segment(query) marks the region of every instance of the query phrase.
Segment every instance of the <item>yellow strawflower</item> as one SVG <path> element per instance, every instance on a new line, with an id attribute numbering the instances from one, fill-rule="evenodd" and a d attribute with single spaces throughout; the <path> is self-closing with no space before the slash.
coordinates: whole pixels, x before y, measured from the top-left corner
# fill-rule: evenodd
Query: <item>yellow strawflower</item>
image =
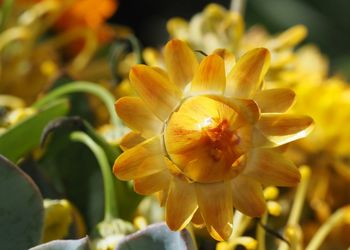
<path id="1" fill-rule="evenodd" d="M 116 160 L 113 170 L 116 176 L 123 180 L 134 180 L 135 191 L 144 195 L 159 193 L 161 205 L 165 205 L 165 215 L 168 226 L 173 230 L 181 230 L 191 221 L 197 225 L 205 225 L 212 237 L 218 240 L 227 240 L 232 231 L 233 207 L 252 217 L 263 215 L 266 208 L 262 186 L 291 186 L 297 184 L 300 178 L 299 172 L 293 163 L 284 157 L 276 147 L 306 136 L 312 127 L 313 121 L 308 116 L 283 114 L 294 102 L 294 93 L 288 89 L 276 89 L 262 90 L 262 82 L 269 68 L 270 54 L 267 49 L 261 48 L 251 50 L 234 63 L 232 54 L 223 50 L 219 50 L 198 62 L 194 53 L 182 40 L 172 40 L 165 45 L 164 54 L 166 71 L 159 68 L 143 65 L 134 66 L 130 73 L 130 83 L 139 97 L 123 97 L 116 102 L 116 112 L 133 131 L 126 135 L 121 144 L 124 151 Z"/>

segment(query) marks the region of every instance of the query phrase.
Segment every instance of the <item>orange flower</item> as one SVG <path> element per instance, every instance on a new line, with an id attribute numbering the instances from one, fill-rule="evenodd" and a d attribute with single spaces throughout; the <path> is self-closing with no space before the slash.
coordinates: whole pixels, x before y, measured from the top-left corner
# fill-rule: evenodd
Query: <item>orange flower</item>
<path id="1" fill-rule="evenodd" d="M 219 50 L 204 58 L 199 64 L 192 50 L 181 40 L 172 40 L 165 46 L 164 55 L 167 72 L 159 68 L 142 65 L 134 66 L 130 73 L 130 83 L 140 97 L 124 97 L 116 102 L 116 112 L 133 131 L 123 138 L 121 146 L 125 151 L 117 158 L 113 170 L 116 176 L 123 180 L 134 180 L 135 192 L 146 195 L 158 192 L 161 202 L 166 208 L 166 221 L 171 230 L 182 230 L 191 220 L 196 225 L 205 225 L 212 236 L 218 240 L 228 239 L 232 231 L 233 207 L 250 216 L 261 216 L 265 210 L 265 202 L 262 191 L 262 186 L 270 185 L 285 186 L 295 185 L 300 179 L 299 171 L 292 162 L 285 158 L 275 147 L 303 137 L 308 134 L 313 123 L 312 119 L 306 116 L 281 114 L 291 106 L 294 100 L 294 93 L 288 89 L 279 89 L 261 90 L 262 82 L 269 66 L 270 55 L 267 49 L 262 48 L 251 50 L 234 63 L 233 55 L 226 51 Z"/>

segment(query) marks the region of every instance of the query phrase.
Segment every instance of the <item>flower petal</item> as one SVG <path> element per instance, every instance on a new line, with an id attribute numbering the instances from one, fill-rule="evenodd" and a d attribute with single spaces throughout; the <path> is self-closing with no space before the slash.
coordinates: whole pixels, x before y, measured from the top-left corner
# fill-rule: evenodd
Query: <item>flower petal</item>
<path id="1" fill-rule="evenodd" d="M 167 79 L 164 75 L 160 73 L 156 70 L 149 66 L 141 65 L 137 65 L 131 68 L 130 75 L 130 81 L 132 86 L 141 98 L 149 107 L 152 112 L 162 121 L 166 120 L 171 112 L 181 99 L 181 93 L 179 89 Z"/>
<path id="2" fill-rule="evenodd" d="M 197 228 L 203 228 L 205 225 L 205 223 L 201 214 L 200 213 L 199 209 L 197 209 L 193 216 L 191 221 L 193 226 Z"/>
<path id="3" fill-rule="evenodd" d="M 207 94 L 209 93 L 214 94 L 222 94 L 225 88 L 226 82 L 225 71 L 225 67 L 223 59 L 219 56 L 214 54 L 203 59 L 198 68 L 192 81 L 191 88 L 191 94 Z"/>
<path id="4" fill-rule="evenodd" d="M 286 111 L 293 105 L 295 98 L 295 94 L 291 89 L 285 88 L 279 88 L 277 89 L 270 89 L 257 92 L 256 97 L 255 95 L 254 99 L 257 103 L 262 113 L 281 113 Z"/>
<path id="5" fill-rule="evenodd" d="M 265 212 L 266 208 L 265 200 L 264 198 L 261 184 L 255 180 L 244 175 L 240 175 L 232 180 L 233 198 L 233 203 L 234 207 L 243 213 L 247 215 L 252 217 L 256 217 L 260 216 Z"/>
<path id="6" fill-rule="evenodd" d="M 270 39 L 266 45 L 269 49 L 278 50 L 290 48 L 295 46 L 301 42 L 307 35 L 307 28 L 303 25 L 296 25 L 292 27 L 283 32 L 276 37 L 272 39 Z"/>
<path id="7" fill-rule="evenodd" d="M 194 189 L 193 184 L 188 183 L 180 178 L 174 177 L 170 185 L 168 196 L 166 203 L 166 213 L 165 215 L 167 224 L 171 230 L 182 230 L 191 220 L 193 215 L 198 208 Z"/>
<path id="8" fill-rule="evenodd" d="M 197 197 L 198 205 L 202 216 L 206 224 L 208 230 L 212 237 L 220 241 L 227 240 L 230 236 L 232 232 L 233 209 L 232 198 L 232 189 L 228 182 L 220 182 L 222 183 L 205 184 L 201 184 L 197 183 L 195 188 Z"/>
<path id="9" fill-rule="evenodd" d="M 276 145 L 281 145 L 305 137 L 312 131 L 313 127 L 313 121 L 311 117 L 301 115 L 283 114 L 262 114 L 260 119 L 257 124 L 257 129 L 261 131 L 263 135 L 267 137 L 268 140 L 272 142 Z"/>
<path id="10" fill-rule="evenodd" d="M 219 56 L 224 60 L 225 68 L 225 73 L 227 76 L 232 69 L 236 62 L 236 59 L 233 53 L 232 53 L 226 49 L 216 49 L 213 53 Z"/>
<path id="11" fill-rule="evenodd" d="M 115 104 L 115 108 L 117 113 L 121 119 L 125 122 L 127 126 L 134 130 L 139 131 L 146 138 L 148 138 L 157 135 L 161 131 L 162 127 L 162 122 L 149 110 L 145 104 L 140 98 L 136 97 L 121 97 Z"/>
<path id="12" fill-rule="evenodd" d="M 130 180 L 147 176 L 153 174 L 162 170 L 166 168 L 164 157 L 162 154 L 161 142 L 159 137 L 153 137 L 122 153 L 116 160 L 114 164 L 113 171 L 118 178 L 122 180 Z"/>
<path id="13" fill-rule="evenodd" d="M 298 168 L 291 161 L 286 158 L 280 153 L 270 149 L 256 149 L 251 152 L 246 167 L 243 173 L 248 176 L 254 179 L 267 186 L 271 185 L 276 186 L 295 186 L 299 182 L 300 178 L 300 174 Z"/>
<path id="14" fill-rule="evenodd" d="M 145 140 L 145 138 L 143 138 L 139 132 L 137 132 L 131 131 L 122 138 L 120 143 L 119 145 L 122 150 L 125 151 L 139 144 Z"/>
<path id="15" fill-rule="evenodd" d="M 160 191 L 164 189 L 169 185 L 171 179 L 171 175 L 167 169 L 162 171 L 142 178 L 136 179 L 134 181 L 134 188 L 135 192 L 143 195 L 147 195 Z"/>
<path id="16" fill-rule="evenodd" d="M 188 83 L 192 80 L 195 73 L 198 67 L 198 63 L 195 55 L 191 49 L 183 41 L 174 39 L 168 42 L 165 47 L 164 52 L 164 58 L 167 70 L 169 74 L 171 81 L 175 84 L 181 89 L 183 90 Z"/>
<path id="17" fill-rule="evenodd" d="M 270 54 L 268 50 L 264 48 L 258 48 L 248 52 L 241 57 L 227 77 L 227 83 L 225 93 L 226 95 L 235 97 L 240 98 L 247 98 L 252 97 L 260 86 L 265 75 L 269 67 L 270 59 Z"/>

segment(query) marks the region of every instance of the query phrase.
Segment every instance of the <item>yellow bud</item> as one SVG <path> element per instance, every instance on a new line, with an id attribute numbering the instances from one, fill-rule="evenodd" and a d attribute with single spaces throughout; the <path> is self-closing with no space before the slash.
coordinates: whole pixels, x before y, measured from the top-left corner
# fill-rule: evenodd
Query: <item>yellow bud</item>
<path id="1" fill-rule="evenodd" d="M 146 226 L 147 228 L 147 221 L 145 217 L 141 216 L 138 216 L 134 218 L 133 223 L 136 228 L 140 230 L 145 228 Z"/>
<path id="2" fill-rule="evenodd" d="M 268 213 L 274 216 L 279 216 L 281 214 L 282 208 L 280 204 L 278 202 L 274 201 L 268 201 L 267 203 L 267 207 Z"/>
<path id="3" fill-rule="evenodd" d="M 278 188 L 273 186 L 269 186 L 264 189 L 264 196 L 266 200 L 274 200 L 278 198 L 279 192 Z"/>

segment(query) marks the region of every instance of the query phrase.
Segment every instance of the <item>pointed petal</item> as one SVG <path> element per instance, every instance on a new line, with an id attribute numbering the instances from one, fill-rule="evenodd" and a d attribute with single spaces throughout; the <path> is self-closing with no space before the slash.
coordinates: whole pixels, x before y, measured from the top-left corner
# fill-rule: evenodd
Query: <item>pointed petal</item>
<path id="1" fill-rule="evenodd" d="M 181 93 L 179 89 L 173 84 L 162 74 L 155 70 L 151 67 L 143 65 L 137 65 L 131 68 L 130 75 L 130 81 L 132 86 L 141 98 L 148 106 L 153 113 L 162 121 L 166 120 L 171 112 L 181 99 Z"/>
<path id="2" fill-rule="evenodd" d="M 118 178 L 122 180 L 130 180 L 147 176 L 153 174 L 162 170 L 166 168 L 164 157 L 162 154 L 161 142 L 159 137 L 153 137 L 122 153 L 116 160 L 114 164 L 113 171 Z"/>
<path id="3" fill-rule="evenodd" d="M 291 161 L 286 158 L 280 153 L 270 149 L 256 149 L 251 152 L 245 169 L 244 174 L 254 179 L 267 186 L 271 185 L 276 186 L 294 186 L 299 183 L 300 178 L 300 174 L 298 168 Z"/>
<path id="4" fill-rule="evenodd" d="M 168 170 L 167 169 L 162 171 L 142 178 L 136 179 L 134 181 L 134 188 L 135 192 L 143 195 L 147 195 L 160 191 L 164 189 L 170 184 L 171 176 Z"/>
<path id="5" fill-rule="evenodd" d="M 137 132 L 131 131 L 123 137 L 119 145 L 122 150 L 125 151 L 139 144 L 145 140 L 145 138 L 143 138 L 139 132 Z"/>
<path id="6" fill-rule="evenodd" d="M 227 77 L 227 81 L 225 93 L 226 95 L 235 97 L 240 98 L 248 98 L 253 96 L 259 87 L 269 67 L 270 59 L 270 54 L 268 50 L 264 48 L 259 48 L 250 51 L 243 55 L 238 61 L 232 70 Z"/>
<path id="7" fill-rule="evenodd" d="M 268 140 L 272 142 L 276 145 L 281 145 L 305 137 L 312 131 L 313 127 L 313 121 L 311 117 L 301 115 L 281 114 L 262 114 L 260 119 L 257 124 L 257 127 Z"/>
<path id="8" fill-rule="evenodd" d="M 213 54 L 213 55 L 208 56 L 202 60 L 198 69 L 196 72 L 191 85 L 191 94 L 222 94 L 225 88 L 226 83 L 225 70 L 224 62 L 222 58 L 217 55 Z"/>
<path id="9" fill-rule="evenodd" d="M 292 27 L 281 33 L 281 34 L 274 38 L 269 40 L 269 42 L 265 45 L 270 49 L 277 50 L 290 48 L 297 45 L 298 44 L 307 36 L 307 28 L 303 25 L 296 25 Z"/>
<path id="10" fill-rule="evenodd" d="M 196 184 L 196 192 L 198 204 L 201 214 L 206 224 L 208 230 L 212 237 L 220 241 L 227 240 L 230 236 L 232 232 L 233 209 L 232 198 L 232 188 L 228 182 L 220 182 L 222 183 L 204 184 Z"/>
<path id="11" fill-rule="evenodd" d="M 183 90 L 188 83 L 192 80 L 195 73 L 198 67 L 198 63 L 195 55 L 191 49 L 183 41 L 174 39 L 168 42 L 165 47 L 164 52 L 164 56 L 166 67 L 170 77 L 171 81 L 175 84 L 181 89 Z"/>
<path id="12" fill-rule="evenodd" d="M 154 115 L 150 109 L 148 109 L 144 102 L 140 98 L 136 97 L 121 97 L 115 104 L 115 108 L 118 115 L 126 124 L 126 125 L 132 129 L 140 132 L 146 138 L 152 137 L 160 133 L 163 125 L 161 121 Z"/>
<path id="13" fill-rule="evenodd" d="M 260 183 L 253 179 L 243 175 L 240 175 L 232 180 L 233 198 L 233 204 L 236 209 L 245 214 L 252 217 L 257 217 L 262 215 L 266 211 L 266 206 L 263 194 L 262 187 Z"/>
<path id="14" fill-rule="evenodd" d="M 169 189 L 168 197 L 166 203 L 166 213 L 165 215 L 167 224 L 171 230 L 182 230 L 191 220 L 193 215 L 198 208 L 194 189 L 193 184 L 188 183 L 180 178 L 174 177 Z"/>
<path id="15" fill-rule="evenodd" d="M 255 95 L 254 99 L 257 103 L 262 113 L 282 113 L 286 111 L 293 105 L 295 98 L 295 93 L 290 89 L 284 88 L 280 88 L 278 89 L 270 89 L 257 92 L 256 97 Z"/>

